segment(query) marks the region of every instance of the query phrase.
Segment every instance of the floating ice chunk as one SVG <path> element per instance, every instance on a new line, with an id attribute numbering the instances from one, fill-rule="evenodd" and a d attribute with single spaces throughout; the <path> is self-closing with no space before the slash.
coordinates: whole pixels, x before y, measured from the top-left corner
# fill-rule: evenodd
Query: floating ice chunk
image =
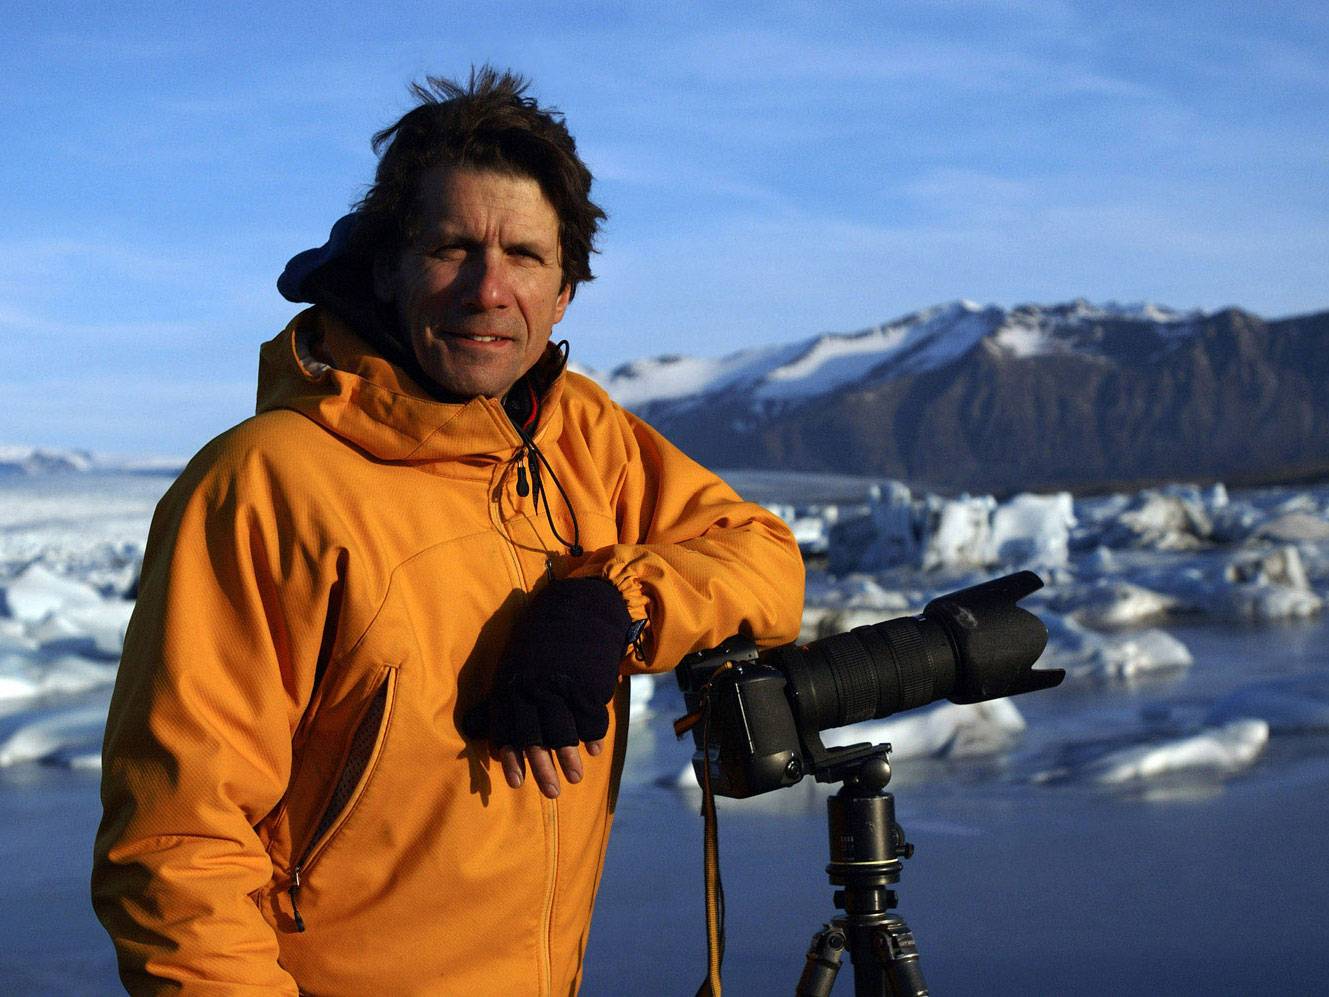
<path id="1" fill-rule="evenodd" d="M 1294 511 L 1273 517 L 1261 524 L 1253 531 L 1256 536 L 1282 543 L 1317 542 L 1329 539 L 1329 522 L 1318 516 L 1306 512 Z"/>
<path id="2" fill-rule="evenodd" d="M 1066 565 L 1070 533 L 1076 522 L 1071 494 L 1064 492 L 1051 495 L 1020 494 L 1000 505 L 992 512 L 991 531 L 992 562 L 1012 567 L 1049 568 Z"/>
<path id="3" fill-rule="evenodd" d="M 1231 774 L 1250 766 L 1266 747 L 1270 726 L 1262 719 L 1244 718 L 1234 720 L 1217 727 L 1208 728 L 1196 734 L 1153 744 L 1140 745 L 1110 753 L 1089 765 L 1086 773 L 1096 782 L 1112 785 L 1151 780 L 1176 773 Z"/>
<path id="4" fill-rule="evenodd" d="M 7 619 L 0 619 L 0 655 L 11 654 L 31 654 L 38 649 L 38 642 L 34 640 L 28 635 L 26 625 L 20 621 Z"/>
<path id="5" fill-rule="evenodd" d="M 812 554 L 821 554 L 827 551 L 829 543 L 829 522 L 820 516 L 799 516 L 788 521 L 790 528 L 801 551 Z"/>
<path id="6" fill-rule="evenodd" d="M 1139 571 L 1134 577 L 1144 585 L 1176 598 L 1176 612 L 1196 612 L 1222 619 L 1246 619 L 1260 622 L 1313 615 L 1321 610 L 1324 601 L 1310 588 L 1308 576 L 1298 548 L 1287 545 L 1273 550 L 1247 550 L 1239 552 L 1226 563 L 1214 566 L 1213 562 L 1177 567 Z"/>
<path id="7" fill-rule="evenodd" d="M 867 515 L 855 518 L 839 518 L 828 531 L 828 554 L 832 571 L 840 575 L 855 570 L 885 569 L 898 565 L 914 565 L 918 562 L 920 537 L 924 529 L 925 515 L 915 504 L 909 488 L 898 481 L 888 481 L 881 484 L 873 484 L 869 490 Z"/>
<path id="8" fill-rule="evenodd" d="M 1313 592 L 1298 590 L 1279 585 L 1258 584 L 1236 587 L 1228 594 L 1227 603 L 1230 608 L 1225 615 L 1240 617 L 1259 622 L 1312 617 L 1323 609 L 1323 600 Z"/>
<path id="9" fill-rule="evenodd" d="M 68 765 L 74 758 L 85 758 L 95 750 L 99 751 L 106 721 L 106 707 L 102 706 L 77 708 L 49 715 L 20 727 L 0 743 L 0 768 L 27 762 L 48 762 Z"/>
<path id="10" fill-rule="evenodd" d="M 1261 621 L 1311 616 L 1319 612 L 1323 604 L 1322 599 L 1312 591 L 1298 548 L 1291 545 L 1285 545 L 1271 551 L 1252 554 L 1244 552 L 1229 562 L 1224 570 L 1224 581 L 1228 583 L 1226 590 L 1220 592 L 1217 604 L 1229 614 Z"/>
<path id="11" fill-rule="evenodd" d="M 1141 547 L 1162 550 L 1189 550 L 1205 546 L 1212 532 L 1212 520 L 1200 496 L 1171 491 L 1146 490 L 1139 493 L 1104 533 L 1103 542 L 1112 547 Z"/>
<path id="12" fill-rule="evenodd" d="M 119 600 L 106 600 L 95 605 L 70 607 L 47 615 L 41 622 L 29 628 L 29 634 L 48 653 L 61 651 L 114 660 L 118 660 L 122 651 L 125 632 L 135 604 Z"/>
<path id="13" fill-rule="evenodd" d="M 1136 626 L 1144 620 L 1164 615 L 1177 605 L 1177 599 L 1128 582 L 1109 579 L 1101 579 L 1085 593 L 1072 596 L 1074 607 L 1069 614 L 1076 622 L 1092 628 Z M 1072 600 L 1061 600 L 1062 606 Z"/>
<path id="14" fill-rule="evenodd" d="M 1309 589 L 1308 579 L 1298 549 L 1290 544 L 1265 552 L 1240 554 L 1229 562 L 1225 570 L 1225 576 L 1228 581 L 1240 583 L 1264 583 L 1284 586 L 1304 591 Z"/>
<path id="15" fill-rule="evenodd" d="M 58 575 L 39 563 L 33 563 L 0 590 L 3 595 L 3 605 L 8 616 L 27 622 L 38 622 L 49 613 L 67 608 L 98 605 L 102 600 L 99 593 L 90 586 L 78 581 Z"/>
<path id="16" fill-rule="evenodd" d="M 934 509 L 935 523 L 925 541 L 921 557 L 921 567 L 925 571 L 947 568 L 983 567 L 990 562 L 992 547 L 991 516 L 996 507 L 995 499 L 990 495 L 976 496 L 963 495 L 952 500 L 940 499 L 930 495 L 927 500 Z"/>
<path id="17" fill-rule="evenodd" d="M 20 655 L 6 655 L 0 658 L 0 700 L 30 698 L 50 694 L 71 694 L 113 685 L 118 667 L 114 664 L 100 663 L 75 655 L 62 655 L 52 660 L 35 659 Z"/>
<path id="18" fill-rule="evenodd" d="M 656 676 L 645 674 L 635 674 L 630 677 L 629 688 L 629 723 L 635 723 L 649 719 L 653 714 L 650 703 L 655 690 Z"/>
<path id="19" fill-rule="evenodd" d="M 29 698 L 37 694 L 34 682 L 21 676 L 0 674 L 0 701 Z"/>
<path id="20" fill-rule="evenodd" d="M 1089 630 L 1070 618 L 1043 611 L 1040 616 L 1048 627 L 1050 636 L 1048 647 L 1040 663 L 1044 667 L 1064 667 L 1070 675 L 1079 678 L 1133 681 L 1154 674 L 1186 668 L 1193 664 L 1193 657 L 1183 643 L 1172 635 L 1158 629 L 1148 629 L 1127 634 L 1104 634 Z"/>
<path id="21" fill-rule="evenodd" d="M 1216 702 L 1209 711 L 1206 722 L 1212 724 L 1223 724 L 1235 718 L 1257 717 L 1268 723 L 1271 730 L 1280 733 L 1292 733 L 1329 731 L 1329 675 L 1320 674 L 1258 683 L 1240 688 Z"/>
<path id="22" fill-rule="evenodd" d="M 896 759 L 935 757 L 961 758 L 997 753 L 1008 749 L 1024 732 L 1026 725 L 1017 707 L 1006 698 L 979 703 L 960 705 L 947 702 L 937 703 L 928 708 L 913 710 L 880 720 L 872 720 L 827 731 L 822 735 L 823 743 L 829 747 L 865 742 L 890 743 Z"/>

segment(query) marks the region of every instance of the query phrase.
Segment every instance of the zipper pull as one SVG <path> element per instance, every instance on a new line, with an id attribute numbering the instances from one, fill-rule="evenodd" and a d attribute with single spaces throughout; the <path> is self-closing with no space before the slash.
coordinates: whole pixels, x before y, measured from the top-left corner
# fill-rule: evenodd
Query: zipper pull
<path id="1" fill-rule="evenodd" d="M 518 496 L 525 498 L 529 494 L 530 490 L 527 480 L 525 465 L 519 462 L 517 468 L 517 480 L 516 489 Z"/>
<path id="2" fill-rule="evenodd" d="M 532 490 L 534 495 L 533 501 L 538 512 L 542 489 L 540 469 L 537 459 L 533 452 L 528 452 L 528 461 L 530 465 L 530 474 L 532 486 Z"/>
<path id="3" fill-rule="evenodd" d="M 301 876 L 302 866 L 297 864 L 293 871 L 291 883 L 288 889 L 290 897 L 294 921 L 298 932 L 306 932 L 306 926 L 297 904 L 298 895 L 301 888 Z"/>

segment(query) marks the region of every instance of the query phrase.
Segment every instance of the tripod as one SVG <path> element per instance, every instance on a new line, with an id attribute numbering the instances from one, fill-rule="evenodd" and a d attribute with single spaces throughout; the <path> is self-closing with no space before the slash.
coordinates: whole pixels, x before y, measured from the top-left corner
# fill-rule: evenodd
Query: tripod
<path id="1" fill-rule="evenodd" d="M 856 997 L 923 997 L 929 993 L 921 973 L 917 943 L 904 919 L 890 911 L 898 901 L 890 886 L 900 881 L 901 859 L 911 857 L 914 847 L 905 841 L 904 832 L 895 819 L 894 796 L 884 789 L 892 776 L 888 758 L 890 745 L 877 745 L 866 755 L 837 767 L 818 781 L 843 782 L 842 788 L 828 800 L 830 863 L 826 868 L 831 885 L 836 886 L 834 905 L 843 912 L 814 935 L 796 991 L 797 997 L 825 997 L 830 993 L 847 948 L 853 965 Z"/>

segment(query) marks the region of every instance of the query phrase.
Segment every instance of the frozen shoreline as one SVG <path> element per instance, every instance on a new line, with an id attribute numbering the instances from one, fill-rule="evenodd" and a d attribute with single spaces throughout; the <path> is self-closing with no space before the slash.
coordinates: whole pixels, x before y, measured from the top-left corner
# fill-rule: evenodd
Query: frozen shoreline
<path id="1" fill-rule="evenodd" d="M 893 742 L 900 818 L 919 850 L 900 884 L 901 908 L 918 937 L 929 983 L 941 993 L 1253 992 L 1288 977 L 1302 990 L 1329 989 L 1321 898 L 1329 887 L 1329 864 L 1320 860 L 1324 827 L 1329 825 L 1329 620 L 1315 613 L 1329 589 L 1329 489 L 1186 492 L 1098 498 L 1076 506 L 1077 526 L 1065 526 L 1065 503 L 1021 503 L 1002 518 L 997 503 L 923 504 L 876 512 L 890 530 L 918 521 L 917 557 L 966 557 L 965 531 L 989 532 L 982 548 L 1042 557 L 1049 586 L 1029 601 L 1054 632 L 1044 663 L 1070 672 L 1062 688 L 968 708 L 944 703 L 835 733 L 841 739 Z M 32 479 L 0 485 L 0 802 L 0 856 L 7 869 L 0 990 L 26 994 L 118 993 L 111 949 L 87 903 L 101 726 L 147 520 L 165 478 L 68 475 L 59 483 Z M 590 944 L 584 994 L 691 994 L 704 966 L 696 792 L 672 788 L 690 753 L 668 730 L 680 702 L 668 677 L 654 686 L 634 679 L 635 719 L 620 807 Z M 748 801 L 722 801 L 721 840 L 730 913 L 727 981 L 734 993 L 789 992 L 797 979 L 809 936 L 832 912 L 826 876 L 824 790 L 805 784 Z M 805 639 L 919 611 L 928 597 L 1004 571 L 952 563 L 928 573 L 900 564 L 838 577 L 813 572 Z"/>

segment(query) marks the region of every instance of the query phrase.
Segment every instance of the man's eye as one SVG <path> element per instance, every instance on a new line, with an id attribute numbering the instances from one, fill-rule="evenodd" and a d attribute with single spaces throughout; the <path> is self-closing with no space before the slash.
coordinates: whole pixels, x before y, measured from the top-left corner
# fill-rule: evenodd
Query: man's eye
<path id="1" fill-rule="evenodd" d="M 431 258 L 447 262 L 461 262 L 466 258 L 467 252 L 465 247 L 458 245 L 443 245 L 432 250 L 428 254 Z"/>

